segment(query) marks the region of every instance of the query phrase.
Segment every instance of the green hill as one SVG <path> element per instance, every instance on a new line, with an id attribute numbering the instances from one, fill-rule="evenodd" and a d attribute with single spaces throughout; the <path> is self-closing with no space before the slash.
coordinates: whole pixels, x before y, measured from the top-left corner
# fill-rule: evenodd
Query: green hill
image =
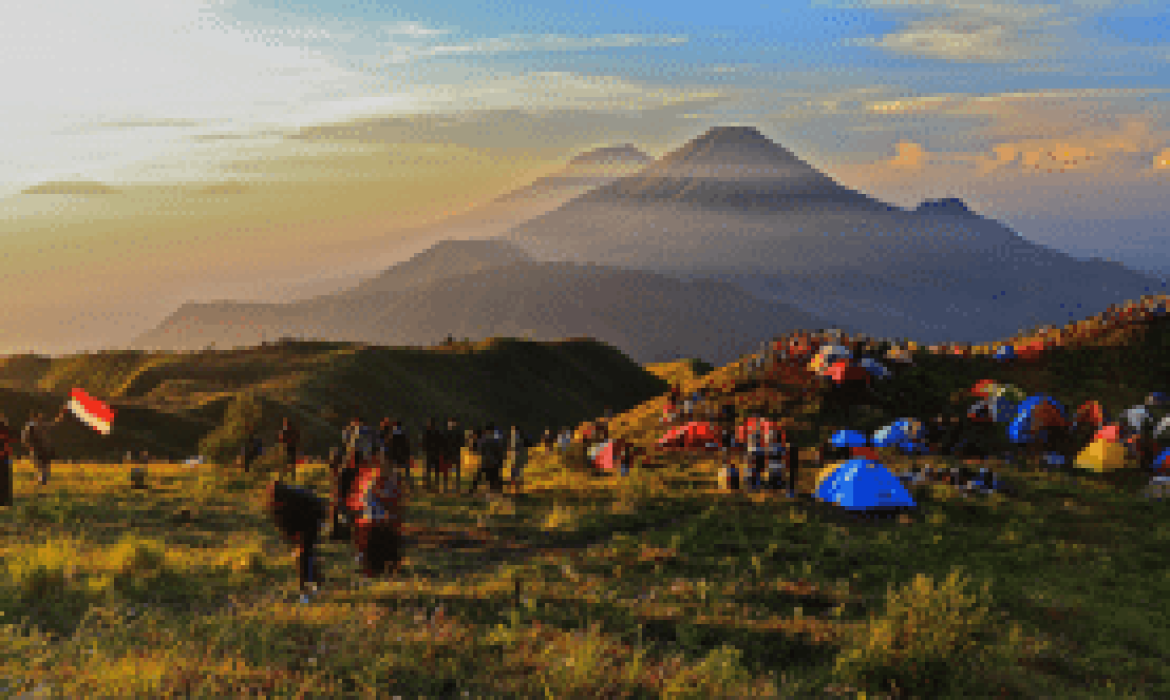
<path id="1" fill-rule="evenodd" d="M 190 353 L 112 351 L 57 358 L 10 358 L 0 363 L 0 409 L 14 425 L 21 425 L 35 407 L 53 416 L 77 386 L 108 402 L 118 413 L 112 435 L 103 437 L 70 417 L 58 432 L 57 445 L 61 458 L 116 458 L 128 450 L 148 450 L 157 455 L 180 458 L 196 454 L 198 439 L 219 424 L 230 401 L 248 392 L 257 395 L 266 408 L 260 427 L 267 443 L 271 443 L 283 417 L 292 417 L 303 429 L 306 453 L 323 454 L 336 443 L 338 432 L 354 413 L 373 423 L 385 416 L 400 418 L 412 432 L 421 428 L 427 418 L 454 416 L 465 426 L 517 424 L 534 436 L 548 427 L 571 425 L 600 414 L 608 407 L 620 412 L 666 390 L 667 385 L 614 348 L 585 338 L 550 343 L 494 338 L 480 343 L 424 348 L 385 347 L 337 342 L 280 342 L 247 349 Z"/>

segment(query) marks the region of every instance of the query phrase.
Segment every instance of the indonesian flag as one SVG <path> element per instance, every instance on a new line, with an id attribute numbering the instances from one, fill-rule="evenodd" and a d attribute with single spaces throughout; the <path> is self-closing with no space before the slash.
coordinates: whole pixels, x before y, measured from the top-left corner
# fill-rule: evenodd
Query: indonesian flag
<path id="1" fill-rule="evenodd" d="M 105 404 L 79 388 L 74 388 L 71 393 L 71 397 L 67 407 L 80 420 L 104 435 L 109 435 L 115 411 Z"/>

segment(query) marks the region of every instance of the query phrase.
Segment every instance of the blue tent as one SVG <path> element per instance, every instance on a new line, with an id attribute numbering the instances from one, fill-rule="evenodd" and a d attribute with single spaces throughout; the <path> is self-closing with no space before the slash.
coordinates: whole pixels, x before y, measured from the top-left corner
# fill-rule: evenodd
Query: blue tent
<path id="1" fill-rule="evenodd" d="M 1056 407 L 1063 417 L 1067 415 L 1060 403 L 1048 396 L 1036 395 L 1027 398 L 1020 404 L 1016 414 L 1009 425 L 1008 432 L 1009 438 L 1012 442 L 1019 443 L 1030 442 L 1033 437 L 1030 430 L 1030 422 L 1032 411 L 1042 403 L 1049 403 Z"/>
<path id="2" fill-rule="evenodd" d="M 1003 361 L 1004 360 L 1013 359 L 1017 357 L 1013 346 L 1005 345 L 997 350 L 994 355 L 994 359 Z"/>
<path id="3" fill-rule="evenodd" d="M 904 425 L 896 423 L 884 427 L 875 432 L 872 441 L 873 445 L 877 447 L 883 447 L 895 445 L 908 440 L 909 436 Z"/>
<path id="4" fill-rule="evenodd" d="M 841 430 L 833 435 L 830 442 L 833 447 L 854 447 L 865 446 L 869 443 L 868 438 L 864 433 L 853 430 Z"/>
<path id="5" fill-rule="evenodd" d="M 906 440 L 897 444 L 898 449 L 907 455 L 918 454 L 930 454 L 928 447 L 923 443 L 910 440 Z"/>
<path id="6" fill-rule="evenodd" d="M 971 406 L 968 410 L 968 414 L 984 408 L 988 410 L 992 421 L 999 423 L 1009 422 L 1016 417 L 1019 405 L 1003 397 L 998 396 L 988 399 L 982 400 Z"/>
<path id="7" fill-rule="evenodd" d="M 865 459 L 854 459 L 843 463 L 822 482 L 815 495 L 822 501 L 835 503 L 848 510 L 862 511 L 878 508 L 901 507 L 915 507 L 916 503 L 897 477 L 879 463 Z"/>

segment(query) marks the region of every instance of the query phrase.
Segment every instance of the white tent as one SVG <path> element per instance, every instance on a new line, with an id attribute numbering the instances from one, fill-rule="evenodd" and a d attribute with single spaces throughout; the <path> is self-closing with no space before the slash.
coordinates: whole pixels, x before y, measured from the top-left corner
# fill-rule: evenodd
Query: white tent
<path id="1" fill-rule="evenodd" d="M 1148 421 L 1153 419 L 1145 405 L 1138 405 L 1130 408 L 1122 413 L 1122 419 L 1126 422 L 1135 430 L 1141 430 L 1142 426 Z"/>

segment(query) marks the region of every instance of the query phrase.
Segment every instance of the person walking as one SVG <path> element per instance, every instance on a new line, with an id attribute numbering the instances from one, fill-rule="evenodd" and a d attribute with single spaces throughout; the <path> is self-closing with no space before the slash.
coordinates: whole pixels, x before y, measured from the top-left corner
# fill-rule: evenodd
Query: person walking
<path id="1" fill-rule="evenodd" d="M 63 407 L 52 423 L 45 422 L 42 413 L 38 411 L 34 412 L 24 427 L 22 434 L 22 441 L 38 470 L 38 486 L 47 486 L 50 477 L 51 463 L 55 456 L 52 447 L 50 430 L 60 424 L 66 414 Z"/>
<path id="2" fill-rule="evenodd" d="M 295 480 L 300 432 L 287 417 L 283 419 L 282 427 L 277 436 L 277 442 L 282 445 L 284 461 L 283 466 L 283 473 L 291 480 Z"/>
<path id="3" fill-rule="evenodd" d="M 778 431 L 773 428 L 767 432 L 765 451 L 766 455 L 768 475 L 768 488 L 778 493 L 783 486 L 784 474 L 784 463 L 783 459 L 785 447 Z"/>
<path id="4" fill-rule="evenodd" d="M 13 452 L 15 441 L 15 436 L 4 415 L 0 413 L 0 506 L 11 506 L 13 502 Z"/>
<path id="5" fill-rule="evenodd" d="M 353 520 L 353 515 L 349 510 L 347 502 L 358 473 L 358 468 L 355 462 L 346 461 L 344 451 L 335 447 L 331 449 L 329 464 L 333 488 L 331 510 L 331 528 L 330 539 L 334 541 L 349 541 Z"/>
<path id="6" fill-rule="evenodd" d="M 528 461 L 528 443 L 518 426 L 512 425 L 509 438 L 507 459 L 510 466 L 510 482 L 514 495 L 518 496 L 522 490 L 524 470 Z"/>
<path id="7" fill-rule="evenodd" d="M 374 456 L 374 437 L 372 431 L 365 424 L 362 418 L 355 416 L 347 427 L 343 429 L 342 438 L 344 453 L 344 461 L 347 465 L 357 468 Z"/>
<path id="8" fill-rule="evenodd" d="M 260 455 L 262 451 L 262 443 L 256 427 L 254 423 L 248 423 L 245 428 L 245 434 L 241 448 L 241 462 L 244 473 L 250 472 L 251 466 Z"/>
<path id="9" fill-rule="evenodd" d="M 421 443 L 424 454 L 425 473 L 424 480 L 428 491 L 435 491 L 438 487 L 442 459 L 443 445 L 442 434 L 436 427 L 434 418 L 429 418 L 423 432 Z"/>
<path id="10" fill-rule="evenodd" d="M 767 456 L 764 449 L 763 439 L 758 426 L 748 434 L 747 443 L 747 455 L 750 466 L 749 489 L 753 491 L 759 490 L 763 484 Z"/>
<path id="11" fill-rule="evenodd" d="M 278 477 L 267 488 L 267 507 L 278 529 L 288 542 L 293 544 L 297 558 L 297 568 L 301 603 L 309 603 L 309 594 L 317 592 L 316 563 L 316 549 L 321 525 L 327 514 L 326 504 L 309 489 L 286 484 Z"/>

